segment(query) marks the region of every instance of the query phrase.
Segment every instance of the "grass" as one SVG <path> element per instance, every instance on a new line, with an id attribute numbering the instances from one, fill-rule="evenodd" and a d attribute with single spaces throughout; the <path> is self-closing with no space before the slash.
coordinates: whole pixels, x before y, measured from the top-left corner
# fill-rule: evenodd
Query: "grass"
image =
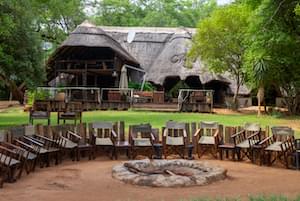
<path id="1" fill-rule="evenodd" d="M 162 127 L 166 121 L 171 120 L 187 122 L 212 121 L 216 121 L 222 124 L 231 126 L 235 126 L 242 125 L 246 122 L 256 122 L 260 123 L 263 127 L 266 126 L 285 125 L 293 127 L 296 131 L 297 135 L 300 136 L 300 128 L 297 126 L 300 125 L 300 117 L 283 117 L 279 118 L 271 116 L 264 116 L 258 117 L 254 114 L 214 114 L 192 113 L 180 113 L 158 112 L 129 111 L 128 111 L 95 111 L 91 112 L 83 112 L 83 122 L 104 121 L 125 121 L 126 126 L 133 124 L 142 123 L 151 123 L 153 127 Z M 29 116 L 27 112 L 24 112 L 20 109 L 12 108 L 14 109 L 8 109 L 0 112 L 0 128 L 10 127 L 10 126 L 26 124 L 28 123 L 28 118 Z M 56 124 L 57 121 L 55 112 L 51 114 L 51 120 L 52 124 Z M 46 121 L 40 121 L 40 123 L 46 123 Z"/>

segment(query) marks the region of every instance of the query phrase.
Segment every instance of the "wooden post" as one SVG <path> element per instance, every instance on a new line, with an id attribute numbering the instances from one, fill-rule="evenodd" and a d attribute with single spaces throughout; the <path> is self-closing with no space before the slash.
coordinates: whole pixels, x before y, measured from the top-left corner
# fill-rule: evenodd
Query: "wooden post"
<path id="1" fill-rule="evenodd" d="M 119 124 L 119 129 L 120 139 L 121 141 L 125 141 L 125 122 L 124 121 L 120 121 Z"/>
<path id="2" fill-rule="evenodd" d="M 186 122 L 185 127 L 187 134 L 187 144 L 190 144 L 191 140 L 190 136 L 191 138 L 190 127 L 189 123 L 187 123 Z"/>

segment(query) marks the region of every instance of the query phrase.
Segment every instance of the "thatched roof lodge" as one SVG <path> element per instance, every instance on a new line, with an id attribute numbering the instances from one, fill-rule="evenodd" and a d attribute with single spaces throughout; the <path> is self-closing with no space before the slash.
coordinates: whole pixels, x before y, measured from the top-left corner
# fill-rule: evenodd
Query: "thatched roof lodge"
<path id="1" fill-rule="evenodd" d="M 133 57 L 113 38 L 100 28 L 93 25 L 86 21 L 79 25 L 50 57 L 48 61 L 48 80 L 52 80 L 55 78 L 69 79 L 65 85 L 72 86 L 84 86 L 107 87 L 113 87 L 118 86 L 119 76 L 123 65 L 126 64 L 139 67 L 139 62 Z M 53 81 L 49 84 L 56 84 Z"/>
<path id="2" fill-rule="evenodd" d="M 146 80 L 154 84 L 160 90 L 169 91 L 181 81 L 191 88 L 198 89 L 212 89 L 215 91 L 214 96 L 215 103 L 223 104 L 225 100 L 225 95 L 232 95 L 235 90 L 236 86 L 234 82 L 228 74 L 217 75 L 209 71 L 205 65 L 199 60 L 193 62 L 190 68 L 186 66 L 186 54 L 189 49 L 192 42 L 192 38 L 196 31 L 195 29 L 179 28 L 131 27 L 112 27 L 102 26 L 98 27 L 87 22 L 84 22 L 77 27 L 48 60 L 48 81 L 66 74 L 69 80 L 68 85 L 75 86 L 84 86 L 109 87 L 118 86 L 118 82 L 121 68 L 124 64 L 142 68 L 146 71 Z M 240 89 L 240 94 L 245 95 L 249 94 L 249 90 L 243 85 Z M 143 76 L 133 73 L 130 79 L 141 80 Z"/>
<path id="3" fill-rule="evenodd" d="M 99 27 L 116 40 L 134 57 L 138 60 L 142 68 L 144 68 L 147 73 L 147 80 L 157 85 L 161 86 L 165 90 L 169 90 L 180 80 L 184 81 L 189 87 L 199 89 L 211 89 L 215 90 L 215 100 L 220 103 L 224 102 L 224 98 L 225 94 L 232 95 L 236 88 L 236 85 L 227 73 L 221 75 L 217 75 L 209 71 L 207 67 L 199 60 L 195 61 L 190 68 L 186 66 L 186 54 L 188 51 L 192 42 L 192 38 L 196 31 L 196 29 L 186 28 L 172 28 L 138 27 L 117 27 L 101 26 Z M 240 95 L 248 95 L 250 92 L 244 85 L 240 89 Z M 132 42 L 128 44 L 127 40 L 128 34 L 133 32 L 135 36 Z"/>

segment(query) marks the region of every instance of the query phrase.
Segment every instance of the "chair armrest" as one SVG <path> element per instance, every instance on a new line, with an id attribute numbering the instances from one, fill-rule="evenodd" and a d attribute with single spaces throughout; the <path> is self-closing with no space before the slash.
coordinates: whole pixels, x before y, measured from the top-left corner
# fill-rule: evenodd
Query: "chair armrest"
<path id="1" fill-rule="evenodd" d="M 38 147 L 42 147 L 45 146 L 41 143 L 37 141 L 32 139 L 33 138 L 25 137 L 26 136 L 22 137 L 35 145 L 40 146 Z"/>
<path id="2" fill-rule="evenodd" d="M 111 130 L 111 134 L 112 134 L 114 138 L 117 138 L 117 135 L 115 131 L 113 130 Z"/>
<path id="3" fill-rule="evenodd" d="M 13 144 L 5 142 L 1 142 L 1 146 L 2 145 L 9 147 L 13 149 L 18 149 L 23 151 L 27 151 L 25 149 L 19 146 L 17 146 Z"/>
<path id="4" fill-rule="evenodd" d="M 9 149 L 8 148 L 1 145 L 0 144 L 0 149 L 2 149 L 3 150 L 14 158 L 18 158 L 18 154 Z"/>
<path id="5" fill-rule="evenodd" d="M 197 130 L 194 135 L 194 137 L 198 136 L 200 133 L 201 129 L 197 129 Z"/>
<path id="6" fill-rule="evenodd" d="M 183 131 L 183 137 L 186 138 L 187 137 L 187 133 L 185 129 Z"/>
<path id="7" fill-rule="evenodd" d="M 251 139 L 256 137 L 256 136 L 260 135 L 260 131 L 258 131 L 254 133 L 248 137 L 247 138 L 247 139 Z"/>
<path id="8" fill-rule="evenodd" d="M 273 136 L 270 136 L 262 140 L 259 144 L 260 145 L 264 145 L 265 146 L 271 144 L 271 143 Z"/>
<path id="9" fill-rule="evenodd" d="M 163 134 L 163 137 L 166 137 L 168 132 L 168 129 L 166 127 Z"/>
<path id="10" fill-rule="evenodd" d="M 40 135 L 34 135 L 37 137 L 46 141 L 53 143 L 55 143 L 55 141 L 54 140 L 44 136 Z"/>
<path id="11" fill-rule="evenodd" d="M 245 133 L 245 130 L 242 130 L 238 132 L 232 135 L 231 134 L 231 138 L 234 138 L 240 135 Z"/>
<path id="12" fill-rule="evenodd" d="M 154 134 L 151 132 L 150 135 L 152 141 L 156 141 L 154 140 L 156 139 Z"/>
<path id="13" fill-rule="evenodd" d="M 82 137 L 74 132 L 69 130 L 68 129 L 67 134 L 69 134 L 80 140 L 82 139 Z"/>
<path id="14" fill-rule="evenodd" d="M 219 135 L 219 130 L 217 129 L 213 136 L 215 138 L 217 138 Z"/>

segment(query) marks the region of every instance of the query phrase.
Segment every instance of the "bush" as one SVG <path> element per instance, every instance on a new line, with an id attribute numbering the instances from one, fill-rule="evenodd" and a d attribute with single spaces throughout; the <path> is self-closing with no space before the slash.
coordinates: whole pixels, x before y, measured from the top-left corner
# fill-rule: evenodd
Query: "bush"
<path id="1" fill-rule="evenodd" d="M 41 89 L 39 90 L 29 90 L 26 92 L 27 98 L 27 104 L 32 106 L 35 100 L 46 100 L 50 98 L 50 95 L 49 91 Z"/>
<path id="2" fill-rule="evenodd" d="M 145 82 L 143 89 L 143 91 L 154 91 L 155 89 L 155 88 L 151 83 L 147 82 Z M 140 90 L 142 86 L 142 84 L 134 82 L 129 82 L 128 85 L 129 88 L 131 88 L 135 89 Z"/>

